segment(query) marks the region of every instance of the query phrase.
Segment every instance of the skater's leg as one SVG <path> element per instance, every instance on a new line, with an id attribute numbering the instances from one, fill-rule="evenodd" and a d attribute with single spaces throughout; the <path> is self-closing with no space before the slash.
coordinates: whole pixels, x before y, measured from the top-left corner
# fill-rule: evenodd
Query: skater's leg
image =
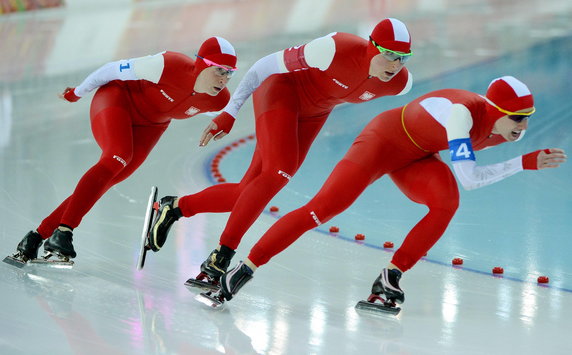
<path id="1" fill-rule="evenodd" d="M 448 166 L 436 156 L 432 156 L 391 173 L 390 176 L 403 193 L 413 201 L 428 206 L 429 212 L 415 226 L 408 234 L 403 243 L 395 253 L 391 263 L 403 272 L 408 270 L 416 264 L 442 236 L 459 206 L 459 194 L 456 181 Z"/>
<path id="2" fill-rule="evenodd" d="M 132 126 L 128 111 L 119 107 L 111 107 L 102 111 L 92 119 L 92 129 L 95 137 L 103 151 L 99 161 L 86 172 L 77 184 L 73 193 L 70 197 L 60 222 L 75 229 L 80 223 L 82 218 L 108 189 L 113 178 L 121 172 L 131 161 L 133 155 Z"/>
<path id="3" fill-rule="evenodd" d="M 71 196 L 63 201 L 53 212 L 42 221 L 36 230 L 42 238 L 42 239 L 46 239 L 50 237 L 54 231 L 60 224 L 61 218 L 63 214 L 66 209 Z"/>
<path id="4" fill-rule="evenodd" d="M 234 205 L 237 197 L 239 184 L 233 183 L 214 185 L 197 193 L 178 198 L 177 196 L 165 196 L 160 199 L 159 203 L 159 207 L 148 233 L 147 246 L 155 252 L 159 251 L 165 243 L 170 230 L 174 223 L 182 217 L 190 217 L 198 213 L 213 212 L 229 212 Z M 253 170 L 252 165 L 249 171 Z"/>
<path id="5" fill-rule="evenodd" d="M 248 258 L 255 266 L 260 266 L 266 263 L 274 256 L 286 248 L 305 232 L 329 220 L 346 209 L 355 201 L 368 185 L 380 178 L 387 172 L 401 167 L 411 161 L 398 155 L 399 151 L 379 137 L 377 123 L 384 121 L 374 119 L 356 139 L 344 157 L 336 166 L 316 196 L 306 205 L 284 216 L 269 229 L 252 249 Z"/>
<path id="6" fill-rule="evenodd" d="M 305 141 L 299 144 L 299 129 L 296 113 L 285 110 L 280 111 L 274 111 L 261 115 L 257 120 L 257 131 L 258 141 L 252 166 L 241 183 L 240 196 L 235 205 L 225 229 L 220 239 L 219 245 L 201 266 L 201 273 L 196 279 L 202 279 L 207 275 L 216 282 L 226 270 L 243 235 L 258 216 L 271 198 L 286 184 L 290 176 L 294 174 L 298 168 L 300 162 L 299 155 L 305 156 L 308 148 L 311 144 L 309 140 L 314 138 L 325 120 L 326 116 L 316 119 L 315 123 L 310 124 L 304 129 L 313 131 L 303 135 Z M 263 168 L 258 170 L 259 164 Z M 300 154 L 300 145 L 303 149 Z M 193 282 L 193 278 L 187 281 Z"/>
<path id="7" fill-rule="evenodd" d="M 413 201 L 427 206 L 430 210 L 427 214 L 408 234 L 403 243 L 397 250 L 388 266 L 384 268 L 374 282 L 372 288 L 372 296 L 382 295 L 385 300 L 389 302 L 403 303 L 405 298 L 404 293 L 399 284 L 402 274 L 414 266 L 441 237 L 458 207 L 459 199 L 457 184 L 448 166 L 440 160 L 439 155 L 434 155 L 415 162 L 403 168 L 394 171 L 389 174 L 391 178 L 405 195 Z"/>
<path id="8" fill-rule="evenodd" d="M 99 89 L 93 98 L 90 112 L 92 129 L 95 139 L 102 149 L 110 145 L 109 141 L 116 135 L 125 135 L 125 139 L 119 140 L 127 140 L 127 144 L 120 146 L 121 150 L 117 156 L 130 157 L 131 151 L 131 120 L 127 111 L 124 107 L 123 92 L 118 86 L 113 85 L 109 85 Z M 48 238 L 57 226 L 63 223 L 62 218 L 67 211 L 70 211 L 70 202 L 75 201 L 74 204 L 78 204 L 77 197 L 72 194 L 63 202 L 46 218 L 45 218 L 37 229 L 42 238 Z M 99 162 L 88 171 L 80 183 L 84 185 L 90 185 L 94 183 L 89 179 L 101 180 L 104 187 L 108 179 L 105 177 L 109 175 L 104 166 L 109 165 L 113 168 L 116 164 L 121 164 L 120 160 L 115 160 L 111 155 L 112 163 L 107 159 Z M 73 222 L 67 221 L 71 227 L 75 227 L 78 223 L 78 217 L 72 217 Z M 82 213 L 80 210 L 79 215 L 81 221 Z M 82 187 L 79 192 L 86 189 Z M 101 171 L 101 176 L 97 173 Z M 99 194 L 96 190 L 95 195 Z M 118 130 L 121 132 L 114 132 Z"/>
<path id="9" fill-rule="evenodd" d="M 239 183 L 231 183 L 219 184 L 205 189 L 195 194 L 184 196 L 176 200 L 176 207 L 179 207 L 184 217 L 189 217 L 198 213 L 213 212 L 227 212 L 231 211 L 244 188 L 249 185 L 251 181 L 260 175 L 262 166 L 262 160 L 258 149 L 255 149 L 253 157 L 248 169 Z M 311 120 L 305 120 L 298 125 L 299 143 L 298 166 L 301 165 L 316 135 L 323 124 L 322 119 L 313 119 Z"/>
<path id="10" fill-rule="evenodd" d="M 132 126 L 133 150 L 132 158 L 128 165 L 116 175 L 107 185 L 107 190 L 131 176 L 142 164 L 146 159 L 157 143 L 167 128 L 167 126 Z"/>
<path id="11" fill-rule="evenodd" d="M 92 118 L 92 130 L 95 138 L 103 152 L 98 162 L 83 175 L 72 194 L 68 199 L 65 209 L 62 214 L 59 224 L 52 235 L 44 244 L 45 251 L 62 255 L 73 258 L 77 256 L 73 246 L 73 229 L 79 225 L 83 217 L 106 191 L 112 178 L 130 163 L 132 155 L 132 133 L 131 120 L 127 110 L 119 106 L 111 106 L 99 111 L 97 115 Z"/>
<path id="12" fill-rule="evenodd" d="M 133 153 L 131 158 L 123 169 L 111 179 L 105 183 L 101 182 L 100 190 L 103 194 L 111 187 L 129 176 L 140 166 L 154 146 L 164 131 L 165 127 L 137 126 L 132 128 Z M 54 232 L 49 240 L 44 245 L 45 250 L 59 253 L 74 258 L 76 255 L 72 242 L 73 238 L 72 229 L 67 227 L 66 223 L 65 214 L 63 215 L 61 224 Z M 72 206 L 71 201 L 69 206 Z M 104 148 L 104 155 L 106 154 Z"/>
<path id="13" fill-rule="evenodd" d="M 266 263 L 273 257 L 285 249 L 307 231 L 329 220 L 349 207 L 374 179 L 378 172 L 343 158 L 336 166 L 316 196 L 306 205 L 289 213 L 277 221 L 260 239 L 251 250 L 248 260 L 258 267 Z"/>
<path id="14" fill-rule="evenodd" d="M 257 146 L 262 162 L 262 169 L 259 175 L 244 186 L 232 211 L 227 224 L 220 238 L 220 244 L 236 249 L 245 233 L 258 217 L 268 203 L 288 182 L 298 169 L 300 162 L 300 153 L 297 112 L 285 110 L 277 110 L 261 114 L 256 121 L 256 129 L 258 140 Z"/>
<path id="15" fill-rule="evenodd" d="M 248 258 L 226 273 L 222 275 L 220 295 L 226 300 L 230 300 L 251 279 L 258 266 L 265 264 L 273 256 L 285 249 L 296 240 L 305 232 L 330 219 L 350 206 L 371 182 L 373 176 L 379 175 L 378 170 L 366 168 L 349 160 L 342 160 L 336 167 L 318 194 L 306 205 L 288 214 L 275 223 L 261 238 L 251 251 Z"/>
<path id="16" fill-rule="evenodd" d="M 155 145 L 168 125 L 152 126 L 133 126 L 131 117 L 132 113 L 124 105 L 122 88 L 111 85 L 98 90 L 92 104 L 91 111 L 91 122 L 93 134 L 102 151 L 100 159 L 80 180 L 69 201 L 60 223 L 75 228 L 84 216 L 102 196 L 106 192 L 114 185 L 127 178 L 141 165 Z"/>
<path id="17" fill-rule="evenodd" d="M 218 184 L 207 188 L 197 193 L 184 196 L 175 201 L 184 217 L 190 217 L 198 213 L 217 212 L 230 212 L 234 206 L 241 190 L 253 179 L 260 174 L 261 168 L 261 163 L 260 154 L 255 150 L 251 164 L 243 177 L 239 183 L 230 183 Z"/>

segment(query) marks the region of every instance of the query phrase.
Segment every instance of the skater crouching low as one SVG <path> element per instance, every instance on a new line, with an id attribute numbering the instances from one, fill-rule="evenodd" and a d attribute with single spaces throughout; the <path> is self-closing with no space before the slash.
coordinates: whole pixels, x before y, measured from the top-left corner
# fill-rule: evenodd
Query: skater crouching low
<path id="1" fill-rule="evenodd" d="M 90 114 L 91 125 L 95 139 L 102 150 L 101 158 L 80 179 L 72 194 L 59 205 L 35 230 L 28 233 L 17 246 L 17 252 L 4 260 L 20 267 L 32 259 L 36 259 L 42 242 L 46 240 L 44 247 L 48 259 L 53 253 L 66 262 L 77 256 L 73 244 L 73 231 L 92 207 L 111 187 L 129 177 L 145 160 L 173 119 L 187 119 L 199 113 L 223 110 L 231 97 L 226 85 L 236 68 L 237 57 L 233 46 L 226 40 L 220 37 L 211 37 L 202 43 L 195 60 L 181 53 L 166 51 L 153 55 L 108 63 L 91 74 L 76 88 L 66 88 L 59 97 L 73 103 L 97 88 L 91 103 Z"/>
<path id="2" fill-rule="evenodd" d="M 229 262 L 247 230 L 256 220 L 266 205 L 289 181 L 302 165 L 309 150 L 334 107 L 342 103 L 362 103 L 381 98 L 407 94 L 412 86 L 413 79 L 405 65 L 412 56 L 412 41 L 409 31 L 404 23 L 394 18 L 386 18 L 377 24 L 367 39 L 349 33 L 333 32 L 304 44 L 285 49 L 268 55 L 257 61 L 247 72 L 235 91 L 227 107 L 205 128 L 199 144 L 205 146 L 212 139 L 221 139 L 226 133 L 221 127 L 231 128 L 245 100 L 252 95 L 255 116 L 256 144 L 253 160 L 239 183 L 226 183 L 214 185 L 194 194 L 180 197 L 161 206 L 155 224 L 151 227 L 150 244 L 157 243 L 153 250 L 160 248 L 165 241 L 168 231 L 178 216 L 173 213 L 177 208 L 185 218 L 201 213 L 231 212 L 228 220 L 215 248 L 202 265 L 200 274 L 194 279 L 188 279 L 187 285 L 208 288 L 218 288 L 219 277 L 227 270 Z"/>
<path id="3" fill-rule="evenodd" d="M 257 267 L 264 265 L 274 256 L 283 251 L 307 231 L 329 220 L 349 207 L 371 183 L 387 174 L 405 195 L 413 201 L 427 206 L 429 211 L 408 234 L 388 265 L 375 280 L 368 300 L 358 303 L 357 308 L 396 313 L 400 311 L 395 305 L 404 302 L 405 295 L 399 284 L 402 275 L 416 264 L 443 235 L 459 205 L 459 193 L 457 183 L 449 167 L 441 159 L 437 152 L 448 149 L 455 174 L 465 189 L 472 190 L 497 182 L 522 171 L 555 168 L 566 161 L 565 151 L 557 148 L 537 150 L 500 163 L 483 166 L 476 165 L 475 151 L 521 139 L 528 126 L 528 120 L 535 111 L 533 97 L 527 86 L 514 77 L 506 76 L 492 80 L 485 96 L 459 89 L 448 89 L 433 91 L 414 100 L 405 106 L 387 111 L 374 118 L 359 135 L 344 157 L 336 166 L 316 196 L 304 206 L 287 214 L 275 223 L 254 246 L 246 260 L 222 276 L 220 292 L 213 297 L 220 304 L 231 299 L 252 276 Z"/>

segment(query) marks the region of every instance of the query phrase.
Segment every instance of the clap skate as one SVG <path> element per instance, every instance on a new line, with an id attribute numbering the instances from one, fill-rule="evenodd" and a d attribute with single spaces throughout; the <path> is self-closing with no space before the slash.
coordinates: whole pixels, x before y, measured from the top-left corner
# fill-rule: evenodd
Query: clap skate
<path id="1" fill-rule="evenodd" d="M 36 232 L 30 230 L 20 242 L 17 247 L 17 252 L 4 258 L 3 261 L 11 265 L 21 268 L 29 261 L 37 258 L 38 250 L 41 245 L 43 241 L 40 235 Z"/>
<path id="2" fill-rule="evenodd" d="M 183 284 L 189 288 L 189 289 L 196 288 L 206 291 L 217 291 L 220 287 L 219 278 L 214 278 L 203 272 L 201 272 L 194 278 L 190 278 Z"/>
<path id="3" fill-rule="evenodd" d="M 226 301 L 231 300 L 244 285 L 253 278 L 253 272 L 251 268 L 246 265 L 241 261 L 238 265 L 226 273 L 222 275 L 220 288 L 217 292 L 212 291 L 201 293 L 195 297 L 196 300 L 212 308 L 218 309 L 222 309 Z"/>
<path id="4" fill-rule="evenodd" d="M 188 289 L 197 288 L 207 291 L 216 291 L 220 288 L 219 281 L 221 277 L 226 271 L 235 252 L 231 249 L 223 245 L 222 245 L 219 250 L 216 249 L 212 251 L 208 258 L 201 265 L 201 271 L 196 278 L 189 278 L 184 285 L 190 288 Z"/>
<path id="5" fill-rule="evenodd" d="M 74 264 L 74 261 L 69 259 L 71 258 L 58 252 L 46 252 L 43 256 L 39 257 L 30 261 L 31 264 L 35 264 L 44 265 L 56 268 L 72 268 Z"/>
<path id="6" fill-rule="evenodd" d="M 356 310 L 377 314 L 387 313 L 397 315 L 401 309 L 395 304 L 404 302 L 404 294 L 399 285 L 399 280 L 402 274 L 398 269 L 383 269 L 381 273 L 374 282 L 371 295 L 365 300 L 360 301 L 355 305 Z"/>
<path id="7" fill-rule="evenodd" d="M 401 308 L 396 306 L 396 303 L 391 299 L 386 300 L 379 296 L 380 295 L 371 294 L 367 300 L 363 300 L 358 302 L 355 307 L 357 311 L 365 311 L 371 313 L 377 314 L 382 313 L 387 313 L 395 315 L 399 314 Z"/>
<path id="8" fill-rule="evenodd" d="M 71 268 L 75 262 L 70 259 L 77 257 L 72 243 L 73 239 L 73 235 L 71 231 L 64 231 L 57 228 L 52 235 L 44 244 L 44 250 L 45 254 L 39 258 L 31 260 L 31 263 L 36 264 L 41 264 L 53 267 L 62 268 Z"/>
<path id="9" fill-rule="evenodd" d="M 141 237 L 141 241 L 140 250 L 137 263 L 137 269 L 140 270 L 143 268 L 145 261 L 147 251 L 151 249 L 149 245 L 149 231 L 150 231 L 152 222 L 159 208 L 157 200 L 158 190 L 156 186 L 152 186 L 150 195 L 148 201 Z"/>
<path id="10" fill-rule="evenodd" d="M 195 296 L 195 300 L 196 300 L 210 308 L 222 310 L 224 307 L 225 300 L 222 294 L 220 289 L 216 291 L 203 292 Z"/>

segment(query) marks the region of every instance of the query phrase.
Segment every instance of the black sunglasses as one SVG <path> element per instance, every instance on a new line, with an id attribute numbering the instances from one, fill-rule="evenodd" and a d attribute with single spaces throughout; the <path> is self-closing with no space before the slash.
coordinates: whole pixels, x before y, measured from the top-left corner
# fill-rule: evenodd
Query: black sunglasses
<path id="1" fill-rule="evenodd" d="M 517 123 L 519 123 L 526 119 L 527 119 L 532 116 L 530 115 L 508 115 L 508 118 Z"/>

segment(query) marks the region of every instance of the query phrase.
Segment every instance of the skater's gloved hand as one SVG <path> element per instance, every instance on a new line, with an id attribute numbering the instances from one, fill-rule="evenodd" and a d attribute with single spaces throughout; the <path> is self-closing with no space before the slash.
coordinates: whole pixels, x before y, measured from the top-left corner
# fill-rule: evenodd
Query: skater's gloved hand
<path id="1" fill-rule="evenodd" d="M 74 88 L 67 87 L 63 92 L 63 93 L 58 95 L 60 98 L 69 102 L 75 102 L 79 100 L 81 98 L 80 97 L 75 95 Z"/>
<path id="2" fill-rule="evenodd" d="M 523 155 L 522 158 L 523 169 L 530 170 L 535 170 L 549 168 L 556 168 L 566 161 L 567 157 L 563 149 L 555 148 L 551 148 L 549 149 L 539 150 Z"/>
<path id="3" fill-rule="evenodd" d="M 199 146 L 206 146 L 211 139 L 218 140 L 222 138 L 228 134 L 232 128 L 235 120 L 233 116 L 228 113 L 223 111 L 223 112 L 213 119 L 209 125 L 204 130 L 200 140 Z"/>

